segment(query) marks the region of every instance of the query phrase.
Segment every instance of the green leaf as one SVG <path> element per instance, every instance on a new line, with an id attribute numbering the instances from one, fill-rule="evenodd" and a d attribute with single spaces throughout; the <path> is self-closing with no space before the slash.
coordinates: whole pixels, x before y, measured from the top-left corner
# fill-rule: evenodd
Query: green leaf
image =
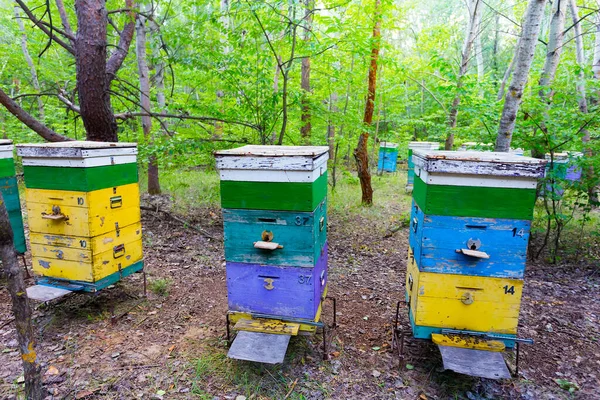
<path id="1" fill-rule="evenodd" d="M 411 370 L 415 369 L 413 368 L 415 367 L 411 364 L 406 364 L 406 369 Z"/>

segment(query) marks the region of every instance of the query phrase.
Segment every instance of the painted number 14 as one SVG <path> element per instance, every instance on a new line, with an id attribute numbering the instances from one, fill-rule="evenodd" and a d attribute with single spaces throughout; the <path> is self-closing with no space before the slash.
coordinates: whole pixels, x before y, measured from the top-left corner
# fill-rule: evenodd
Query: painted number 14
<path id="1" fill-rule="evenodd" d="M 525 231 L 522 229 L 518 230 L 517 228 L 513 228 L 512 233 L 513 233 L 513 237 L 517 236 L 522 237 L 525 235 Z"/>
<path id="2" fill-rule="evenodd" d="M 510 286 L 506 285 L 503 287 L 504 289 L 505 294 L 509 294 L 514 295 L 515 291 L 515 290 L 514 286 Z"/>

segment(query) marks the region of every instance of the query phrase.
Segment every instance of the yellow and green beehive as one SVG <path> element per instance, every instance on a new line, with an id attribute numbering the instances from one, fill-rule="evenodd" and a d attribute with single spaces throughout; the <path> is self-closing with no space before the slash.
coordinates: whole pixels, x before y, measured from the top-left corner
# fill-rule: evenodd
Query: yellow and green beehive
<path id="1" fill-rule="evenodd" d="M 12 141 L 4 139 L 0 141 L 0 190 L 2 194 L 8 214 L 13 233 L 14 246 L 18 253 L 22 254 L 26 252 L 26 247 L 19 194 L 18 186 L 16 177 L 13 153 L 13 146 Z"/>
<path id="2" fill-rule="evenodd" d="M 137 144 L 74 141 L 57 143 L 18 145 L 18 154 L 22 157 L 25 181 L 33 268 L 38 283 L 78 290 L 93 292 L 105 288 L 126 276 L 143 269 L 142 250 L 142 231 L 140 213 L 138 177 L 136 160 Z"/>

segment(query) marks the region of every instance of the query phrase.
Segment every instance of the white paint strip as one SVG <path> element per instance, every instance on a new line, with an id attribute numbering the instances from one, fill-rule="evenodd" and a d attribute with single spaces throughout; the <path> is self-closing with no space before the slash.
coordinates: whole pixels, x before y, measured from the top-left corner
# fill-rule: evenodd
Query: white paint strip
<path id="1" fill-rule="evenodd" d="M 318 169 L 311 171 L 287 171 L 265 170 L 219 170 L 221 181 L 237 181 L 260 182 L 283 182 L 306 183 L 312 183 L 322 175 L 324 174 L 328 167 L 324 164 Z"/>
<path id="2" fill-rule="evenodd" d="M 465 186 L 509 188 L 530 189 L 535 189 L 537 185 L 537 179 L 533 178 L 477 175 L 455 174 L 443 174 L 429 173 L 415 166 L 415 175 L 420 177 L 426 184 L 433 185 Z"/>
<path id="3" fill-rule="evenodd" d="M 10 146 L 4 146 L 0 147 L 0 159 L 12 158 L 14 157 L 13 152 L 13 147 L 12 145 Z"/>
<path id="4" fill-rule="evenodd" d="M 380 147 L 387 148 L 397 148 L 398 146 L 398 144 L 396 143 L 382 141 L 381 143 L 380 141 Z"/>
<path id="5" fill-rule="evenodd" d="M 134 155 L 122 155 L 118 156 L 91 157 L 83 158 L 23 158 L 22 162 L 24 166 L 37 166 L 60 167 L 76 167 L 83 168 L 113 165 L 135 163 L 138 158 Z"/>
<path id="6" fill-rule="evenodd" d="M 311 156 L 280 156 L 276 157 L 226 156 L 216 154 L 216 165 L 218 170 L 268 170 L 291 171 L 311 171 L 319 168 L 326 163 L 329 157 L 328 153 L 325 153 L 314 160 Z"/>
<path id="7" fill-rule="evenodd" d="M 247 145 L 239 148 L 217 151 L 216 150 L 215 155 L 220 156 L 236 156 L 259 157 L 307 156 L 308 157 L 317 158 L 330 150 L 327 146 L 288 146 L 266 145 Z"/>
<path id="8" fill-rule="evenodd" d="M 409 142 L 408 147 L 410 149 L 424 149 L 435 150 L 439 149 L 440 145 L 438 142 Z"/>

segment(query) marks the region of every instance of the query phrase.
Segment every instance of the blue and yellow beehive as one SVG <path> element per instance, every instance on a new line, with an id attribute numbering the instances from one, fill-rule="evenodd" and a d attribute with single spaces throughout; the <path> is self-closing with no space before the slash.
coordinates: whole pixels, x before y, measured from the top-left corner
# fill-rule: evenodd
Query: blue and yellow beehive
<path id="1" fill-rule="evenodd" d="M 13 150 L 14 147 L 11 140 L 6 140 L 2 139 L 0 142 L 0 187 L 5 203 L 13 233 L 14 247 L 18 253 L 23 254 L 26 252 L 26 247 L 20 201 L 14 163 Z"/>
<path id="2" fill-rule="evenodd" d="M 389 142 L 382 141 L 380 144 L 378 164 L 378 171 L 385 172 L 395 172 L 397 163 L 398 151 L 398 144 Z"/>
<path id="3" fill-rule="evenodd" d="M 135 143 L 73 142 L 18 145 L 18 154 L 22 157 L 24 173 L 33 269 L 38 283 L 78 290 L 93 292 L 100 290 L 133 273 L 143 269 L 142 250 L 142 235 L 136 155 L 138 150 Z"/>
<path id="4" fill-rule="evenodd" d="M 408 147 L 407 160 L 408 168 L 406 189 L 408 193 L 413 189 L 414 175 L 414 164 L 412 156 L 415 150 L 439 150 L 439 143 L 435 142 L 423 142 L 416 141 L 412 142 L 409 142 Z"/>
<path id="5" fill-rule="evenodd" d="M 245 146 L 240 148 L 215 152 L 221 181 L 221 199 L 224 223 L 224 241 L 227 277 L 229 316 L 231 322 L 236 323 L 241 319 L 250 320 L 256 316 L 278 320 L 301 322 L 314 322 L 319 321 L 327 283 L 327 147 L 261 146 Z M 300 324 L 299 330 L 313 332 L 316 326 Z"/>
<path id="6" fill-rule="evenodd" d="M 538 180 L 543 177 L 545 161 L 506 153 L 480 152 L 414 151 L 415 175 L 409 241 L 409 254 L 406 279 L 406 299 L 409 304 L 409 314 L 414 337 L 428 339 L 446 329 L 469 333 L 483 333 L 505 338 L 504 346 L 512 347 L 516 338 L 526 259 L 526 254 Z"/>

